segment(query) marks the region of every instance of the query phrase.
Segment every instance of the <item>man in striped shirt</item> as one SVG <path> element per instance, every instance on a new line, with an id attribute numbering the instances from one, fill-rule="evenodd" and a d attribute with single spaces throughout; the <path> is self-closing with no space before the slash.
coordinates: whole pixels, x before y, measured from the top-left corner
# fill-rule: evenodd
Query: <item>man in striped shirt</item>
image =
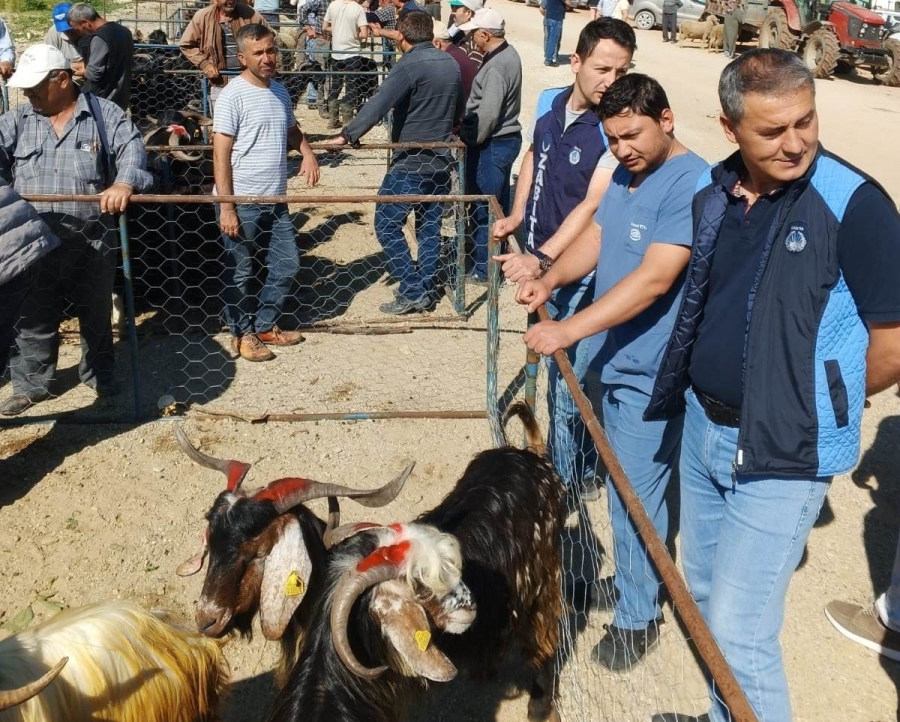
<path id="1" fill-rule="evenodd" d="M 305 175 L 309 186 L 317 185 L 319 169 L 316 159 L 293 114 L 290 96 L 283 85 L 273 80 L 277 63 L 275 35 L 266 25 L 252 24 L 241 27 L 236 36 L 239 59 L 246 70 L 226 86 L 219 98 L 214 119 L 214 172 L 218 195 L 285 195 L 287 188 L 287 147 L 297 149 L 303 157 L 299 174 Z M 299 268 L 299 255 L 287 204 L 236 204 L 222 202 L 220 206 L 220 225 L 227 254 L 226 319 L 233 335 L 231 348 L 248 361 L 264 361 L 275 357 L 266 345 L 283 346 L 295 345 L 304 339 L 298 331 L 283 331 L 276 323 Z M 254 276 L 253 261 L 256 250 L 266 250 L 267 275 L 257 299 L 249 294 L 249 287 Z"/>

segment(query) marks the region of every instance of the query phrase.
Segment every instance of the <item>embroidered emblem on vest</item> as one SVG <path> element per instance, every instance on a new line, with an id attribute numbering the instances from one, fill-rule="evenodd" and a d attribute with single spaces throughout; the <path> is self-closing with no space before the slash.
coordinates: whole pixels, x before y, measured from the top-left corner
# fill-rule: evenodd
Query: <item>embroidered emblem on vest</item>
<path id="1" fill-rule="evenodd" d="M 580 162 L 581 156 L 581 149 L 577 146 L 572 149 L 569 155 L 569 161 L 572 166 L 576 165 Z"/>
<path id="2" fill-rule="evenodd" d="M 795 223 L 790 226 L 790 230 L 785 239 L 785 245 L 788 251 L 796 253 L 800 252 L 807 246 L 807 239 L 805 235 L 806 227 L 805 223 Z"/>

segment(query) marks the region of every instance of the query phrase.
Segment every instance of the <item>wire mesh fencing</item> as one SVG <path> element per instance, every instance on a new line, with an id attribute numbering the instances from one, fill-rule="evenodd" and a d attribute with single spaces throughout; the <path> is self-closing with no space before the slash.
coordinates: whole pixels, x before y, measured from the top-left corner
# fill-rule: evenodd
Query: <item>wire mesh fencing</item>
<path id="1" fill-rule="evenodd" d="M 440 162 L 438 195 L 417 194 L 408 174 L 401 184 L 382 183 L 381 192 L 353 196 L 291 195 L 275 198 L 192 196 L 136 196 L 118 235 L 108 236 L 106 261 L 123 258 L 118 279 L 72 264 L 65 278 L 97 308 L 87 317 L 74 305 L 52 308 L 45 295 L 36 301 L 50 336 L 62 321 L 62 344 L 58 364 L 30 350 L 19 328 L 18 354 L 38 369 L 27 373 L 47 380 L 45 390 L 31 395 L 29 407 L 3 414 L 19 423 L 65 415 L 88 420 L 126 420 L 194 410 L 252 420 L 420 416 L 482 418 L 486 415 L 486 288 L 464 283 L 465 221 L 474 198 L 461 195 L 445 160 Z M 76 389 L 79 368 L 90 362 L 80 351 L 96 326 L 110 342 L 109 390 Z M 223 237 L 216 207 L 221 202 L 236 201 L 241 232 L 236 240 Z M 395 303 L 415 276 L 428 289 L 425 303 L 398 311 Z M 274 356 L 265 363 L 253 363 L 240 339 L 257 334 Z M 280 338 L 269 338 L 275 325 L 284 333 L 299 331 L 305 342 L 283 346 Z M 121 296 L 121 316 L 112 319 L 114 287 Z M 90 248 L 94 238 L 87 230 L 72 244 Z M 55 206 L 76 200 L 41 197 Z M 11 393 L 23 389 L 14 370 Z M 392 262 L 406 248 L 406 266 Z"/>
<path id="2" fill-rule="evenodd" d="M 515 286 L 510 284 L 499 295 L 496 339 L 498 418 L 515 397 L 523 397 L 538 413 L 553 463 L 567 488 L 567 517 L 563 540 L 563 587 L 566 613 L 561 625 L 561 642 L 556 665 L 558 680 L 558 708 L 563 722 L 642 721 L 665 711 L 699 716 L 709 710 L 707 679 L 714 678 L 719 689 L 726 689 L 734 720 L 756 719 L 723 659 L 671 559 L 677 556 L 674 542 L 667 551 L 653 528 L 661 528 L 663 539 L 677 539 L 679 512 L 677 462 L 664 494 L 645 499 L 636 496 L 627 477 L 633 462 L 624 456 L 625 470 L 612 452 L 624 443 L 622 438 L 606 439 L 603 428 L 604 394 L 598 375 L 578 352 L 591 356 L 590 348 L 570 349 L 547 359 L 528 352 L 520 337 L 537 320 L 514 302 Z M 657 452 L 650 440 L 636 442 L 636 454 L 650 460 Z M 648 629 L 649 637 L 617 634 L 614 627 Z M 639 420 L 637 428 L 624 428 L 623 435 L 641 434 Z M 568 361 L 562 369 L 561 355 Z"/>

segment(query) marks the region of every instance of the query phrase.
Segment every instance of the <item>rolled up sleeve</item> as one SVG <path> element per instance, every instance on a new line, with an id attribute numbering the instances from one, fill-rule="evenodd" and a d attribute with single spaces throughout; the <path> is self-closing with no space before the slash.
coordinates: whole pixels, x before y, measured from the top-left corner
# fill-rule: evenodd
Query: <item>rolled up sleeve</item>
<path id="1" fill-rule="evenodd" d="M 104 119 L 107 123 L 107 127 L 115 129 L 109 139 L 116 157 L 116 163 L 117 173 L 115 182 L 129 184 L 136 192 L 145 192 L 151 189 L 153 185 L 153 177 L 147 170 L 147 162 L 144 144 L 136 127 L 120 110 L 118 115 L 106 114 Z"/>

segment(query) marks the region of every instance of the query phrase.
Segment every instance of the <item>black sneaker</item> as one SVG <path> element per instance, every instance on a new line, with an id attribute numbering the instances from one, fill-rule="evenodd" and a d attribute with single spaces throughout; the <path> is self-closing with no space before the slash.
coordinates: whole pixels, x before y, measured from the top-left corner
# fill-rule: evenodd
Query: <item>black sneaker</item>
<path id="1" fill-rule="evenodd" d="M 24 394 L 18 393 L 11 396 L 5 400 L 0 404 L 0 415 L 7 416 L 14 416 L 22 413 L 34 405 L 49 398 L 50 394 L 45 391 L 34 391 L 30 394 Z"/>
<path id="2" fill-rule="evenodd" d="M 698 716 L 693 716 L 676 713 L 664 713 L 652 715 L 651 722 L 710 722 L 710 718 L 708 714 L 702 714 Z"/>
<path id="3" fill-rule="evenodd" d="M 657 646 L 659 635 L 658 626 L 662 619 L 653 622 L 644 629 L 637 630 L 621 629 L 613 625 L 603 625 L 608 632 L 592 650 L 592 659 L 613 671 L 619 671 L 628 670 L 635 666 L 651 651 Z"/>
<path id="4" fill-rule="evenodd" d="M 394 315 L 402 315 L 410 313 L 428 311 L 432 306 L 432 302 L 429 296 L 426 294 L 415 299 L 409 299 L 400 295 L 396 295 L 393 301 L 380 305 L 379 310 L 383 313 Z"/>

